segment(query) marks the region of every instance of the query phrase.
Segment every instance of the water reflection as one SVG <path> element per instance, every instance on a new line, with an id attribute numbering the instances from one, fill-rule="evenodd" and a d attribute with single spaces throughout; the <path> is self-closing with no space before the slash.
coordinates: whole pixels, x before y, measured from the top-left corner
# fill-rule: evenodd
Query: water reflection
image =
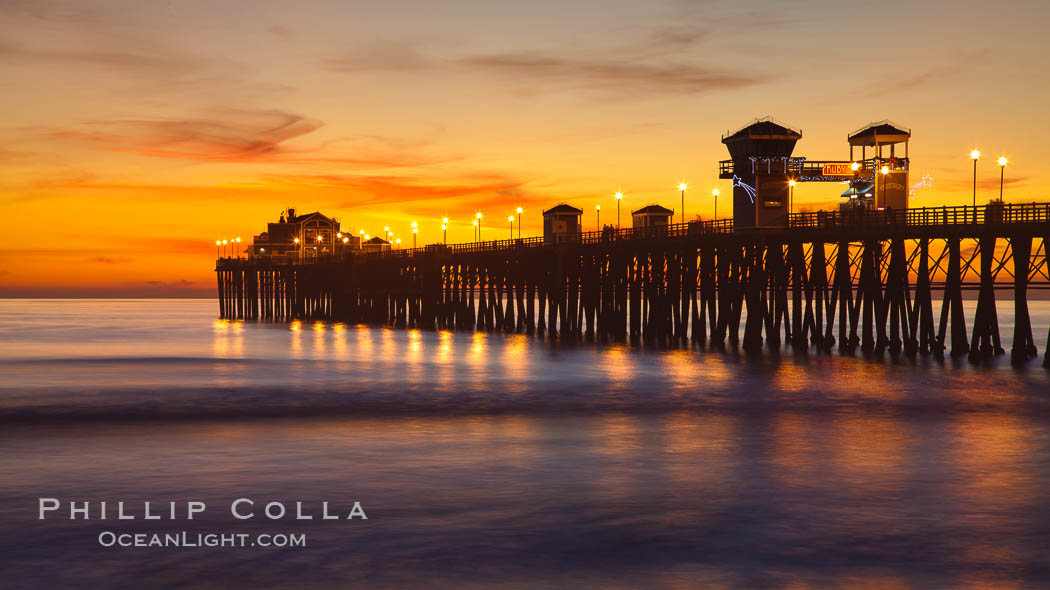
<path id="1" fill-rule="evenodd" d="M 268 586 L 294 579 L 296 587 L 397 587 L 806 588 L 1045 587 L 1050 585 L 1050 519 L 1043 492 L 1050 484 L 1050 387 L 1044 371 L 897 364 L 836 357 L 739 358 L 687 350 L 656 352 L 624 346 L 554 346 L 520 335 L 400 330 L 338 324 L 214 322 L 211 305 L 194 315 L 173 307 L 169 319 L 98 320 L 58 315 L 70 330 L 94 334 L 95 358 L 8 360 L 0 390 L 0 567 L 16 587 L 138 587 L 142 570 L 151 572 L 151 585 L 175 587 Z M 283 499 L 360 499 L 369 509 L 369 523 L 348 528 L 317 521 L 290 525 L 310 536 L 309 549 L 295 552 L 101 552 L 90 542 L 101 528 L 136 524 L 34 520 L 29 506 L 48 489 L 90 498 L 164 499 L 201 497 L 218 506 L 244 495 Z M 230 522 L 211 516 L 199 522 L 158 522 L 159 530 L 221 528 Z M 18 338 L 30 350 L 41 350 L 32 331 L 21 325 Z M 126 335 L 149 325 L 149 336 L 130 342 Z M 238 533 L 272 526 L 266 522 L 238 525 Z M 141 351 L 163 337 L 168 347 Z"/>

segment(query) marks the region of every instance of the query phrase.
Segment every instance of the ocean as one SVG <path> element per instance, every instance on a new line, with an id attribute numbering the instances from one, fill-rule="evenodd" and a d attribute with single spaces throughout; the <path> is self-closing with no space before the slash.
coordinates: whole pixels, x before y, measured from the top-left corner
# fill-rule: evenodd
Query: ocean
<path id="1" fill-rule="evenodd" d="M 521 335 L 424 331 L 314 322 L 272 323 L 217 320 L 217 304 L 209 300 L 0 300 L 0 588 L 558 588 L 937 588 L 1050 587 L 1050 372 L 1040 366 L 1050 320 L 1050 301 L 1030 303 L 1040 356 L 1023 369 L 1011 368 L 1008 355 L 975 366 L 964 359 L 795 353 L 788 349 L 756 356 L 689 349 L 659 350 L 622 345 L 556 344 Z M 305 546 L 106 546 L 110 538 L 183 534 L 192 539 L 205 534 L 304 535 Z M 999 313 L 1005 348 L 1010 349 L 1011 310 L 1001 302 Z M 231 503 L 242 498 L 252 501 L 252 518 L 233 517 Z M 88 519 L 70 517 L 69 502 L 89 503 Z M 269 519 L 263 508 L 274 501 L 288 510 L 284 518 Z M 56 499 L 61 506 L 41 517 L 41 498 Z M 207 510 L 188 519 L 188 502 L 204 503 Z M 143 519 L 147 500 L 165 517 Z M 118 500 L 136 519 L 113 517 Z M 368 519 L 346 517 L 356 502 Z M 296 501 L 312 519 L 294 519 Z M 340 518 L 322 519 L 324 501 Z"/>

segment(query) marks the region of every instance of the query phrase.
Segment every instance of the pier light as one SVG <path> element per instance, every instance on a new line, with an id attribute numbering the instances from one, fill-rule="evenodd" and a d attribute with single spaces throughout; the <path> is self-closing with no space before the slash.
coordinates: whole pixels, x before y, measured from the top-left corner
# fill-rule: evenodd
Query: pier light
<path id="1" fill-rule="evenodd" d="M 617 230 L 619 230 L 621 226 L 620 219 L 620 201 L 622 200 L 623 196 L 621 192 L 617 192 L 614 196 L 617 202 Z"/>
<path id="2" fill-rule="evenodd" d="M 719 189 L 716 188 L 712 190 L 712 194 L 714 198 L 714 219 L 717 220 L 717 200 L 720 193 Z"/>
<path id="3" fill-rule="evenodd" d="M 442 224 L 441 229 L 443 230 L 447 230 L 447 226 L 446 224 Z"/>
<path id="4" fill-rule="evenodd" d="M 445 217 L 442 219 L 442 223 L 446 225 L 449 223 L 449 218 Z"/>
<path id="5" fill-rule="evenodd" d="M 515 216 L 511 215 L 509 217 L 508 215 L 508 220 L 512 222 L 514 221 L 514 217 Z"/>
<path id="6" fill-rule="evenodd" d="M 788 181 L 789 189 L 789 214 L 793 213 L 793 196 L 794 188 L 797 183 L 795 179 L 791 179 Z"/>
<path id="7" fill-rule="evenodd" d="M 366 240 L 372 239 L 370 238 L 372 237 L 368 234 L 364 234 L 365 241 Z"/>
<path id="8" fill-rule="evenodd" d="M 359 230 L 359 234 L 361 235 L 365 235 L 365 231 L 362 229 L 363 230 Z"/>
<path id="9" fill-rule="evenodd" d="M 297 237 L 292 241 L 296 244 L 298 244 L 300 241 L 301 240 Z"/>
<path id="10" fill-rule="evenodd" d="M 1000 180 L 1000 202 L 1004 201 L 1003 200 L 1003 188 L 1005 167 L 1008 162 L 1007 158 L 1004 156 L 1000 156 L 997 161 L 1001 171 Z"/>
<path id="11" fill-rule="evenodd" d="M 852 162 L 850 166 L 851 166 L 851 169 L 855 172 L 860 169 L 860 164 L 857 162 Z"/>
<path id="12" fill-rule="evenodd" d="M 796 180 L 792 179 L 788 181 L 789 187 L 794 187 L 796 184 Z"/>
<path id="13" fill-rule="evenodd" d="M 343 237 L 342 240 L 344 244 L 348 243 L 349 242 L 349 238 L 347 237 Z"/>
<path id="14" fill-rule="evenodd" d="M 413 227 L 412 232 L 414 234 L 418 233 L 418 228 Z"/>
<path id="15" fill-rule="evenodd" d="M 323 238 L 320 234 L 319 236 L 318 234 L 317 239 L 319 242 L 323 240 Z"/>
<path id="16" fill-rule="evenodd" d="M 264 252 L 264 248 L 260 247 L 259 250 L 260 253 L 263 253 Z"/>
<path id="17" fill-rule="evenodd" d="M 240 243 L 241 242 L 241 238 L 237 237 L 235 241 L 238 243 Z"/>
<path id="18" fill-rule="evenodd" d="M 969 153 L 973 160 L 973 207 L 978 206 L 978 160 L 981 155 L 981 150 L 975 149 Z M 978 222 L 978 215 L 974 210 L 973 217 L 973 223 Z"/>
<path id="19" fill-rule="evenodd" d="M 384 228 L 384 232 L 385 231 L 389 232 L 390 230 L 389 226 L 385 226 Z"/>
<path id="20" fill-rule="evenodd" d="M 686 218 L 685 216 L 684 195 L 687 188 L 687 183 L 681 182 L 678 187 L 681 192 L 682 216 L 682 221 L 684 222 Z M 672 218 L 673 220 L 673 213 Z"/>
<path id="21" fill-rule="evenodd" d="M 516 212 L 516 213 L 520 215 L 523 211 L 522 207 L 517 207 Z"/>
<path id="22" fill-rule="evenodd" d="M 473 223 L 474 226 L 477 226 L 478 224 L 479 223 L 475 220 Z"/>
<path id="23" fill-rule="evenodd" d="M 337 238 L 342 238 L 343 236 L 344 235 L 340 232 L 338 233 L 337 234 Z"/>
<path id="24" fill-rule="evenodd" d="M 475 214 L 477 219 L 481 219 L 482 217 L 482 213 L 479 212 Z"/>
<path id="25" fill-rule="evenodd" d="M 215 242 L 217 246 L 220 245 L 221 245 L 221 240 L 216 240 L 216 242 Z"/>
<path id="26" fill-rule="evenodd" d="M 618 192 L 615 195 L 615 199 L 620 200 L 624 197 L 623 196 L 622 193 Z"/>
<path id="27" fill-rule="evenodd" d="M 889 170 L 889 167 L 887 166 L 882 166 L 881 171 L 882 174 L 884 175 L 888 174 Z"/>
<path id="28" fill-rule="evenodd" d="M 223 240 L 222 243 L 223 245 L 227 245 L 228 244 L 228 240 Z"/>

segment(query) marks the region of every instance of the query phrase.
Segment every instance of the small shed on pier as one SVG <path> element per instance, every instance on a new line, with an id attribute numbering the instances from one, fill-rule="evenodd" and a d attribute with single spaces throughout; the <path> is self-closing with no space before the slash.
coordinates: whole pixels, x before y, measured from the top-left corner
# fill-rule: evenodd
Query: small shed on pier
<path id="1" fill-rule="evenodd" d="M 665 227 L 669 225 L 674 211 L 656 204 L 652 204 L 632 212 L 632 220 L 634 228 L 644 228 L 661 226 Z"/>
<path id="2" fill-rule="evenodd" d="M 364 241 L 362 247 L 365 252 L 385 252 L 391 250 L 391 245 L 389 241 L 387 241 L 380 237 L 376 236 L 368 240 Z"/>
<path id="3" fill-rule="evenodd" d="M 562 202 L 561 204 L 543 212 L 544 228 L 543 232 L 544 244 L 551 244 L 578 241 L 582 231 L 581 222 L 582 210 Z"/>

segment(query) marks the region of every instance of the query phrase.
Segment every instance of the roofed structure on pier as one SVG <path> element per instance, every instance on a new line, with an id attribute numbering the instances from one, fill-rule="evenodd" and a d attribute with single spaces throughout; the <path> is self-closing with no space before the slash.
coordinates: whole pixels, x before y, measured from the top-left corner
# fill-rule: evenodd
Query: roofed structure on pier
<path id="1" fill-rule="evenodd" d="M 632 212 L 632 226 L 635 228 L 640 228 L 662 226 L 668 226 L 674 211 L 661 206 L 657 204 L 651 204 Z"/>
<path id="2" fill-rule="evenodd" d="M 577 241 L 582 231 L 581 218 L 583 211 L 566 203 L 561 203 L 550 209 L 543 211 L 543 235 L 545 244 L 551 244 L 570 241 Z"/>

